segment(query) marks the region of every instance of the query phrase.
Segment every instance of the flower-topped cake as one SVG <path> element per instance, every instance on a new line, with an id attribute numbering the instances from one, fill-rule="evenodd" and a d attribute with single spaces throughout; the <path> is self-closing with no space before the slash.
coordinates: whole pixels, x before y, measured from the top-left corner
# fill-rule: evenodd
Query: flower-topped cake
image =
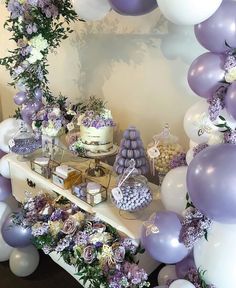
<path id="1" fill-rule="evenodd" d="M 113 146 L 113 128 L 115 124 L 113 120 L 112 115 L 110 110 L 106 109 L 104 101 L 93 96 L 88 99 L 89 100 L 85 105 L 84 111 L 78 116 L 77 123 L 80 127 L 80 139 L 71 146 L 71 150 L 75 151 L 80 153 L 81 149 L 95 153 L 108 152 Z"/>

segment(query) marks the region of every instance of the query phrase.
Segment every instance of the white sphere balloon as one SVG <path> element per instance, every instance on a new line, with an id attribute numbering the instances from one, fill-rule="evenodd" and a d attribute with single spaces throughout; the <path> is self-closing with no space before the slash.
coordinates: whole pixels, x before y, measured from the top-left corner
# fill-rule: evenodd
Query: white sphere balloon
<path id="1" fill-rule="evenodd" d="M 0 202 L 0 230 L 1 228 L 3 223 L 7 217 L 12 211 L 10 207 L 4 202 Z"/>
<path id="2" fill-rule="evenodd" d="M 6 153 L 9 153 L 9 140 L 12 139 L 19 130 L 21 126 L 22 120 L 13 118 L 8 118 L 0 123 L 0 129 L 1 133 L 0 142 L 0 149 Z"/>
<path id="3" fill-rule="evenodd" d="M 198 144 L 205 143 L 207 143 L 211 133 L 218 131 L 218 128 L 210 121 L 208 111 L 208 105 L 206 101 L 207 100 L 202 99 L 189 108 L 186 113 L 184 119 L 184 129 L 187 135 L 190 139 Z"/>
<path id="4" fill-rule="evenodd" d="M 193 148 L 191 148 L 187 151 L 186 156 L 186 161 L 188 165 L 190 164 L 194 157 L 193 154 L 194 156 Z"/>
<path id="5" fill-rule="evenodd" d="M 217 287 L 224 288 L 235 287 L 236 279 L 236 260 L 236 245 L 235 247 L 236 239 L 236 224 L 224 224 L 213 222 L 211 229 L 208 232 L 208 240 L 203 238 L 195 244 L 194 249 L 194 257 L 196 266 L 202 270 L 205 271 L 204 278 L 207 283 L 215 285 Z"/>
<path id="6" fill-rule="evenodd" d="M 95 21 L 100 20 L 106 16 L 107 14 L 111 9 L 111 7 L 108 0 L 73 0 L 72 3 L 74 8 L 80 19 L 82 19 L 86 21 Z"/>
<path id="7" fill-rule="evenodd" d="M 10 156 L 11 158 L 11 154 L 7 154 L 3 156 L 0 160 L 0 174 L 4 177 L 9 179 L 11 178 L 10 171 L 9 163 L 8 160 Z"/>
<path id="8" fill-rule="evenodd" d="M 214 14 L 221 4 L 223 0 L 207 0 L 209 1 L 203 0 L 157 0 L 159 8 L 165 17 L 170 21 L 176 24 L 181 25 L 194 25 L 202 22 L 207 19 Z"/>
<path id="9" fill-rule="evenodd" d="M 164 178 L 161 187 L 161 200 L 163 204 L 166 209 L 177 213 L 182 215 L 182 211 L 186 208 L 187 201 L 186 199 L 187 189 L 186 184 L 187 166 L 182 166 L 184 167 L 178 167 L 169 171 Z"/>
<path id="10" fill-rule="evenodd" d="M 10 256 L 9 265 L 10 265 L 10 269 L 12 273 L 19 277 L 26 277 L 30 275 L 37 269 L 39 262 L 39 254 L 37 250 L 34 246 L 31 245 L 23 248 L 15 248 L 12 252 Z"/>
<path id="11" fill-rule="evenodd" d="M 171 280 L 171 281 L 176 279 L 178 278 L 176 274 L 175 265 L 167 265 L 163 267 L 160 271 L 158 275 L 158 284 L 161 285 L 166 285 L 167 281 Z"/>
<path id="12" fill-rule="evenodd" d="M 10 246 L 6 243 L 2 237 L 1 233 L 0 236 L 0 262 L 8 261 L 12 252 L 14 248 Z"/>
<path id="13" fill-rule="evenodd" d="M 182 279 L 179 279 L 175 281 L 171 283 L 172 284 L 168 287 L 171 288 L 196 288 L 195 285 L 194 285 L 190 282 L 186 280 Z"/>

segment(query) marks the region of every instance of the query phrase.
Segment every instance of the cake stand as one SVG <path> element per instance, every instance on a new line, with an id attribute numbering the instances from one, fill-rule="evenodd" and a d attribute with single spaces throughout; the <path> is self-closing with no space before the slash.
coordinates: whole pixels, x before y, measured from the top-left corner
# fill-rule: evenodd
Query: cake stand
<path id="1" fill-rule="evenodd" d="M 86 158 L 94 159 L 94 164 L 92 168 L 89 164 L 89 168 L 86 171 L 87 175 L 91 176 L 92 177 L 102 177 L 109 174 L 111 172 L 101 164 L 101 160 L 107 157 L 109 157 L 117 154 L 118 150 L 118 146 L 117 145 L 113 145 L 113 146 L 109 151 L 105 152 L 94 153 L 92 152 L 87 151 L 85 155 Z"/>

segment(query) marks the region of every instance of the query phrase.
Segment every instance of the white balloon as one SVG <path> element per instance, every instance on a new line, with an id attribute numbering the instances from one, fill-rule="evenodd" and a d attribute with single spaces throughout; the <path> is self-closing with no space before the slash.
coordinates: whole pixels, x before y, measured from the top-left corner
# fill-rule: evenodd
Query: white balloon
<path id="1" fill-rule="evenodd" d="M 106 16 L 107 14 L 111 9 L 111 7 L 108 0 L 73 0 L 72 3 L 75 10 L 79 17 L 80 18 L 86 21 L 95 21 L 100 20 Z"/>
<path id="2" fill-rule="evenodd" d="M 10 269 L 12 273 L 19 277 L 25 277 L 30 275 L 37 269 L 39 262 L 39 254 L 36 248 L 32 245 L 22 248 L 15 248 L 12 252 L 10 256 L 10 262 L 9 260 Z"/>
<path id="3" fill-rule="evenodd" d="M 202 143 L 207 143 L 210 137 L 210 133 L 208 133 L 209 131 L 214 132 L 218 131 L 218 128 L 210 121 L 208 111 L 208 103 L 204 100 L 202 99 L 189 108 L 186 113 L 184 119 L 184 129 L 189 138 L 193 141 L 199 144 Z"/>
<path id="4" fill-rule="evenodd" d="M 191 161 L 192 161 L 194 157 L 192 156 L 194 155 L 193 148 L 191 148 L 187 151 L 186 156 L 186 161 L 188 165 L 189 165 Z"/>
<path id="5" fill-rule="evenodd" d="M 173 211 L 179 214 L 183 213 L 182 212 L 186 207 L 187 202 L 186 198 L 187 190 L 186 184 L 187 166 L 182 166 L 184 167 L 178 167 L 169 171 L 164 178 L 161 187 L 161 200 L 164 206 L 167 210 Z"/>
<path id="6" fill-rule="evenodd" d="M 202 22 L 207 19 L 214 14 L 221 4 L 223 0 L 207 0 L 209 1 L 203 0 L 157 0 L 159 8 L 165 17 L 170 21 L 176 24 L 181 25 L 194 25 Z"/>
<path id="7" fill-rule="evenodd" d="M 196 266 L 201 270 L 205 271 L 204 278 L 207 283 L 215 285 L 216 287 L 223 288 L 235 287 L 236 279 L 236 260 L 236 245 L 235 247 L 236 239 L 236 224 L 224 224 L 213 222 L 211 229 L 208 232 L 208 241 L 204 237 L 194 245 L 194 257 Z"/>
<path id="8" fill-rule="evenodd" d="M 160 271 L 158 275 L 158 284 L 161 285 L 166 285 L 167 281 L 170 280 L 174 280 L 178 278 L 176 274 L 175 265 L 167 265 L 163 267 Z"/>
<path id="9" fill-rule="evenodd" d="M 168 287 L 171 288 L 196 288 L 195 285 L 194 285 L 190 282 L 186 280 L 182 279 L 179 279 L 175 281 L 171 283 L 172 284 Z"/>
<path id="10" fill-rule="evenodd" d="M 14 248 L 10 246 L 6 243 L 2 237 L 1 233 L 0 235 L 0 262 L 3 262 L 9 260 L 11 254 Z"/>
<path id="11" fill-rule="evenodd" d="M 10 156 L 11 158 L 11 155 L 9 154 L 7 154 L 3 156 L 0 160 L 0 174 L 4 177 L 9 179 L 11 178 L 10 171 L 9 163 L 8 160 Z"/>
<path id="12" fill-rule="evenodd" d="M 10 207 L 4 202 L 0 202 L 0 230 L 1 228 L 3 223 L 7 217 L 12 211 Z"/>
<path id="13" fill-rule="evenodd" d="M 0 123 L 0 129 L 1 133 L 0 142 L 0 149 L 6 153 L 9 153 L 9 148 L 8 143 L 9 145 L 9 140 L 12 139 L 19 130 L 21 126 L 22 120 L 19 119 L 9 118 Z"/>

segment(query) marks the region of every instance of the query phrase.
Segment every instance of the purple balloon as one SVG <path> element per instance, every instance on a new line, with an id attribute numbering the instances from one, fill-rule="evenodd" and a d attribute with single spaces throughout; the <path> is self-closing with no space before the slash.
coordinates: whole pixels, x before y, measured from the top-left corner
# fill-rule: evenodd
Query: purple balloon
<path id="1" fill-rule="evenodd" d="M 146 14 L 157 8 L 157 1 L 155 0 L 109 0 L 110 3 L 113 10 L 122 15 L 126 15 L 135 16 Z"/>
<path id="2" fill-rule="evenodd" d="M 0 201 L 5 201 L 11 194 L 12 193 L 11 180 L 6 178 L 1 175 L 0 176 Z"/>
<path id="3" fill-rule="evenodd" d="M 170 264 L 176 263 L 182 260 L 187 256 L 189 252 L 187 248 L 183 244 L 179 242 L 179 237 L 180 231 L 182 227 L 179 217 L 176 213 L 169 211 L 165 211 L 163 212 L 158 212 L 153 216 L 143 225 L 141 235 L 141 242 L 144 247 L 154 259 L 163 263 Z"/>
<path id="4" fill-rule="evenodd" d="M 189 69 L 188 74 L 188 82 L 191 89 L 198 95 L 202 97 L 207 98 L 211 97 L 213 94 L 221 84 L 220 81 L 224 80 L 225 73 L 224 66 L 226 57 L 225 55 L 208 52 L 201 55 L 193 61 Z"/>
<path id="5" fill-rule="evenodd" d="M 1 227 L 2 236 L 5 242 L 9 245 L 13 247 L 25 247 L 31 244 L 32 244 L 31 241 L 32 236 L 31 233 L 31 229 L 22 227 L 23 226 L 17 225 L 15 224 L 13 220 L 13 214 L 10 214 L 6 219 L 3 224 L 2 229 Z"/>
<path id="6" fill-rule="evenodd" d="M 40 101 L 41 101 L 43 94 L 42 90 L 40 88 L 36 88 L 34 92 L 35 98 Z"/>
<path id="7" fill-rule="evenodd" d="M 224 44 L 226 40 L 227 44 L 233 48 L 236 48 L 236 2 L 232 1 L 223 1 L 221 5 L 215 13 L 209 18 L 205 21 L 195 26 L 195 34 L 198 40 L 202 46 L 211 51 L 218 53 L 223 53 L 230 49 Z"/>
<path id="8" fill-rule="evenodd" d="M 234 118 L 235 121 L 236 119 L 236 82 L 233 82 L 229 87 L 226 94 L 224 99 L 225 103 L 225 107 L 230 116 Z"/>
<path id="9" fill-rule="evenodd" d="M 216 221 L 224 223 L 236 223 L 236 176 L 235 172 L 236 158 L 236 145 L 232 144 L 220 144 L 211 146 L 203 150 L 198 154 L 194 158 L 189 165 L 187 175 L 187 186 L 190 198 L 195 206 L 206 216 Z"/>
<path id="10" fill-rule="evenodd" d="M 179 279 L 184 279 L 188 273 L 192 268 L 195 268 L 196 270 L 196 266 L 194 260 L 193 253 L 192 253 L 178 263 L 177 262 L 175 267 L 176 269 L 176 275 L 177 275 Z"/>
<path id="11" fill-rule="evenodd" d="M 0 160 L 4 155 L 8 154 L 4 152 L 5 151 L 0 150 Z"/>
<path id="12" fill-rule="evenodd" d="M 21 91 L 22 92 L 18 92 L 14 97 L 14 101 L 16 105 L 21 105 L 26 101 L 27 97 L 26 93 Z"/>
<path id="13" fill-rule="evenodd" d="M 21 116 L 24 122 L 27 124 L 31 125 L 32 123 L 32 115 L 36 112 L 33 109 L 26 105 L 26 106 L 22 108 L 21 112 Z"/>

